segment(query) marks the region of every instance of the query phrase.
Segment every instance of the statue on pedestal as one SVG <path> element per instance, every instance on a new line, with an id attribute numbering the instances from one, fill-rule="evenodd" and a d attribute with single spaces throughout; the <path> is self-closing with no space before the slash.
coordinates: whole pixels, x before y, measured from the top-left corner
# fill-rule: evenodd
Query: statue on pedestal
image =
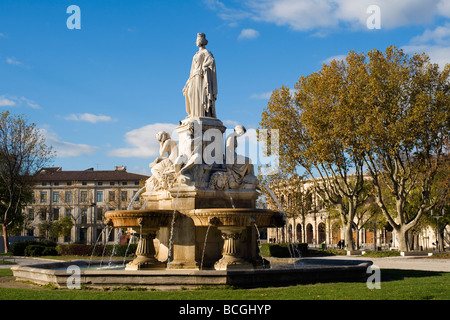
<path id="1" fill-rule="evenodd" d="M 205 33 L 198 33 L 196 43 L 199 48 L 198 52 L 194 55 L 192 63 L 189 77 L 183 90 L 186 102 L 186 111 L 189 117 L 216 117 L 215 104 L 217 97 L 217 81 L 215 60 L 211 52 L 205 48 L 208 42 L 205 37 Z"/>

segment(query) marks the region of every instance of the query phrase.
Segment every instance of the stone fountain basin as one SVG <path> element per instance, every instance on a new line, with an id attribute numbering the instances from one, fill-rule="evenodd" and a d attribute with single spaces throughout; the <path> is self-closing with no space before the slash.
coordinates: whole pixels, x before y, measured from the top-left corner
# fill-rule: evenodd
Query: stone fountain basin
<path id="1" fill-rule="evenodd" d="M 280 212 L 267 209 L 243 208 L 212 208 L 210 209 L 196 209 L 183 212 L 193 220 L 195 226 L 205 226 L 214 225 L 220 227 L 235 226 L 242 227 L 253 226 L 256 224 L 257 227 L 282 226 L 284 225 L 284 214 Z"/>
<path id="2" fill-rule="evenodd" d="M 110 211 L 105 213 L 105 217 L 107 220 L 107 225 L 110 220 L 115 228 L 134 228 L 155 229 L 168 226 L 170 222 L 173 212 L 172 210 L 119 210 L 117 211 Z"/>

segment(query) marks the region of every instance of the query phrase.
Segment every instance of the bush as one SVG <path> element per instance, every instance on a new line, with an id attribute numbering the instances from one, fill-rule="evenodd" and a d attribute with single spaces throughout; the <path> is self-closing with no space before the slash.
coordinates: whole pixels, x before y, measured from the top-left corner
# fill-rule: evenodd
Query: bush
<path id="1" fill-rule="evenodd" d="M 59 255 L 55 247 L 47 247 L 49 246 L 45 247 L 45 248 L 42 253 L 43 256 L 55 256 Z"/>
<path id="2" fill-rule="evenodd" d="M 91 255 L 93 250 L 93 246 L 89 245 L 81 244 L 69 244 L 67 245 L 59 245 L 57 246 L 57 250 L 60 255 L 68 255 L 85 256 L 89 256 Z M 96 251 L 97 253 L 98 247 L 100 247 L 101 246 L 97 246 Z"/>
<path id="3" fill-rule="evenodd" d="M 371 257 L 385 257 L 400 256 L 400 252 L 398 251 L 368 251 L 362 256 Z"/>
<path id="4" fill-rule="evenodd" d="M 50 242 L 45 241 L 41 242 L 31 241 L 33 242 L 23 243 L 22 241 L 21 245 L 17 246 L 16 251 L 21 250 L 23 249 L 23 253 L 19 255 L 36 257 L 41 256 L 53 256 L 58 255 L 58 253 L 56 249 L 56 245 L 54 242 L 48 241 Z"/>
<path id="5" fill-rule="evenodd" d="M 277 244 L 269 243 L 265 243 L 261 245 L 261 255 L 281 258 L 292 257 L 307 256 L 308 246 L 306 243 L 295 243 L 291 244 L 287 243 Z"/>
<path id="6" fill-rule="evenodd" d="M 42 256 L 44 251 L 46 248 L 46 247 L 42 245 L 32 244 L 33 245 L 29 245 L 26 247 L 24 252 L 25 256 L 29 256 L 34 257 Z"/>
<path id="7" fill-rule="evenodd" d="M 40 244 L 36 241 L 32 240 L 25 240 L 25 241 L 13 243 L 10 248 L 11 253 L 15 256 L 24 256 L 26 247 L 30 245 L 36 245 Z"/>

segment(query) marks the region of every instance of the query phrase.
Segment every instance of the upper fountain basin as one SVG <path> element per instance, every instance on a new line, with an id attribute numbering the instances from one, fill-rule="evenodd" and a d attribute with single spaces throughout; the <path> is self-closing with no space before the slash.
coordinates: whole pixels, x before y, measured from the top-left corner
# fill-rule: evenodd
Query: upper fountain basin
<path id="1" fill-rule="evenodd" d="M 117 228 L 136 228 L 141 227 L 146 229 L 151 228 L 153 229 L 168 226 L 172 215 L 173 215 L 173 211 L 169 210 L 119 210 L 117 211 L 110 211 L 105 213 L 106 223 L 108 225 L 112 225 Z"/>
<path id="2" fill-rule="evenodd" d="M 193 219 L 195 226 L 206 226 L 210 225 L 221 226 L 237 226 L 244 227 L 256 225 L 259 227 L 280 226 L 284 225 L 284 215 L 280 212 L 266 209 L 246 208 L 212 208 L 210 209 L 196 209 L 183 212 L 184 213 Z"/>

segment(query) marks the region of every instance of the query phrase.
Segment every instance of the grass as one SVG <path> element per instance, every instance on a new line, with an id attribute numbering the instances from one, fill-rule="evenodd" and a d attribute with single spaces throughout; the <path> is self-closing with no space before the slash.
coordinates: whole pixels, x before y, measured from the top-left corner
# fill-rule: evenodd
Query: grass
<path id="1" fill-rule="evenodd" d="M 252 289 L 227 288 L 201 288 L 188 290 L 184 289 L 174 291 L 140 290 L 127 286 L 115 288 L 111 290 L 105 290 L 83 289 L 79 290 L 57 289 L 51 286 L 44 287 L 34 286 L 30 289 L 8 288 L 0 288 L 0 299 L 7 300 L 446 300 L 450 299 L 450 273 L 422 271 L 383 269 L 381 273 L 381 289 L 368 289 L 365 282 L 348 282 L 324 283 Z M 13 272 L 9 269 L 0 269 L 0 276 L 11 276 Z"/>

